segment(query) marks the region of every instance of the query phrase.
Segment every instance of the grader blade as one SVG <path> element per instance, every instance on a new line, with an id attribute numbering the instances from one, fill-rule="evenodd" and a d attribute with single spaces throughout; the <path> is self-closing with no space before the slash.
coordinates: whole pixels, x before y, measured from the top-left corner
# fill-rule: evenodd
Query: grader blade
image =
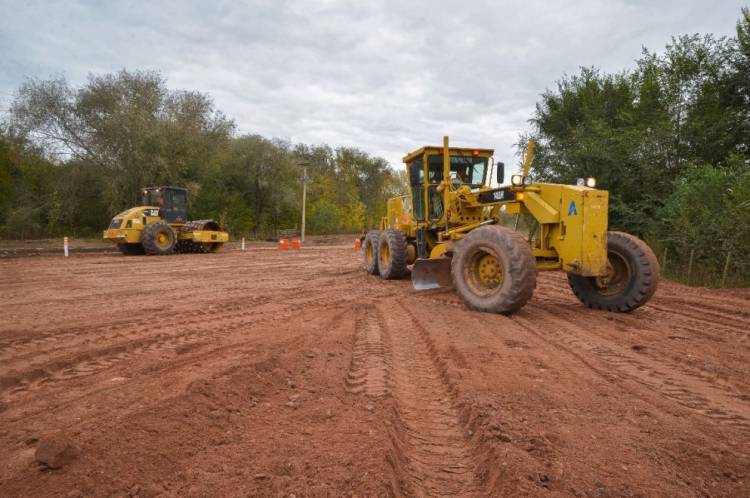
<path id="1" fill-rule="evenodd" d="M 450 288 L 454 285 L 451 273 L 451 259 L 441 258 L 430 259 L 422 258 L 416 260 L 411 271 L 412 281 L 413 285 L 416 290 L 426 290 L 440 288 Z"/>

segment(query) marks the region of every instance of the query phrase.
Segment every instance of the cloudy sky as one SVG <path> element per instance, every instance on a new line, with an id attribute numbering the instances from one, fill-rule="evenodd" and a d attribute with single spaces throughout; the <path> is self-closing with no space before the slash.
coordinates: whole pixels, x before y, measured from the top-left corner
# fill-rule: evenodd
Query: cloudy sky
<path id="1" fill-rule="evenodd" d="M 498 160 L 515 163 L 513 144 L 526 126 L 539 95 L 563 75 L 577 72 L 580 66 L 595 66 L 611 72 L 632 66 L 643 46 L 660 51 L 673 35 L 698 32 L 732 36 L 743 1 L 730 0 L 639 0 L 407 1 L 372 0 L 142 1 L 106 1 L 0 0 L 0 109 L 6 109 L 15 89 L 28 77 L 45 78 L 62 75 L 75 85 L 83 84 L 90 73 L 104 73 L 124 69 L 159 69 L 172 88 L 194 89 L 211 94 L 219 108 L 236 121 L 239 131 L 299 142 L 354 146 L 389 160 L 397 168 L 403 154 L 425 143 L 438 143 L 446 133 L 455 145 L 494 147 Z"/>

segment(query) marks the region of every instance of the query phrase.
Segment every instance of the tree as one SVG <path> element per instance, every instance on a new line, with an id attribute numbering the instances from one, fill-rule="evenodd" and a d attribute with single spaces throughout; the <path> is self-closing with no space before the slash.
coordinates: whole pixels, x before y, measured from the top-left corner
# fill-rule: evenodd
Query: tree
<path id="1" fill-rule="evenodd" d="M 197 92 L 169 91 L 158 72 L 144 71 L 130 72 L 123 70 L 115 74 L 89 77 L 88 83 L 80 89 L 72 89 L 63 78 L 44 81 L 32 79 L 22 85 L 11 108 L 12 121 L 15 129 L 41 146 L 47 154 L 58 156 L 96 167 L 109 180 L 103 185 L 107 208 L 103 216 L 109 216 L 131 205 L 137 200 L 140 188 L 148 184 L 181 183 L 195 179 L 204 163 L 212 161 L 228 142 L 234 124 L 214 108 L 210 97 Z"/>
<path id="2" fill-rule="evenodd" d="M 74 89 L 63 79 L 27 81 L 20 89 L 11 111 L 12 125 L 0 135 L 0 195 L 0 215 L 4 236 L 43 236 L 64 230 L 66 234 L 94 234 L 104 228 L 113 214 L 138 204 L 141 186 L 170 184 L 189 188 L 188 215 L 192 218 L 218 218 L 234 236 L 273 237 L 277 229 L 299 227 L 301 210 L 302 162 L 308 166 L 308 233 L 360 232 L 366 226 L 377 226 L 385 210 L 386 198 L 399 190 L 400 176 L 392 171 L 386 161 L 354 148 L 333 148 L 327 145 L 304 145 L 253 135 L 234 136 L 234 124 L 214 108 L 209 96 L 196 92 L 170 90 L 157 72 L 123 70 L 114 74 L 91 76 L 84 86 Z"/>
<path id="3" fill-rule="evenodd" d="M 202 216 L 216 215 L 224 207 L 228 207 L 228 228 L 259 237 L 267 236 L 279 226 L 299 221 L 296 217 L 300 207 L 301 170 L 291 151 L 291 146 L 283 141 L 269 140 L 257 135 L 245 135 L 232 140 L 226 153 L 216 168 L 206 171 L 202 179 L 203 188 L 192 204 Z"/>
<path id="4" fill-rule="evenodd" d="M 48 193 L 54 183 L 54 165 L 42 156 L 39 150 L 23 138 L 14 135 L 6 128 L 0 131 L 0 235 L 6 236 L 11 235 L 21 238 L 36 237 L 43 235 L 48 224 L 47 220 L 50 208 Z"/>
<path id="5" fill-rule="evenodd" d="M 743 8 L 735 38 L 716 38 L 711 35 L 686 35 L 673 38 L 660 55 L 644 49 L 634 69 L 614 74 L 604 74 L 594 68 L 585 68 L 572 77 L 565 76 L 558 82 L 556 90 L 544 92 L 531 120 L 532 132 L 520 137 L 517 147 L 522 151 L 528 137 L 536 140 L 537 146 L 531 173 L 536 179 L 570 184 L 578 177 L 595 176 L 601 187 L 610 191 L 610 227 L 648 237 L 651 241 L 672 249 L 673 260 L 687 259 L 692 249 L 706 254 L 704 263 L 714 268 L 732 251 L 736 267 L 747 272 L 750 268 L 750 257 L 743 248 L 749 232 L 747 172 L 750 167 L 750 10 Z"/>
<path id="6" fill-rule="evenodd" d="M 605 76 L 595 69 L 583 68 L 579 75 L 562 78 L 556 92 L 548 91 L 544 93 L 531 122 L 533 127 L 530 137 L 537 142 L 531 173 L 537 180 L 573 184 L 577 178 L 592 176 L 597 178 L 601 187 L 610 190 L 611 221 L 613 226 L 635 233 L 642 232 L 641 220 L 651 214 L 658 205 L 658 198 L 665 184 L 669 184 L 672 179 L 665 168 L 666 158 L 662 152 L 667 120 L 654 109 L 646 116 L 646 108 L 640 104 L 639 91 L 644 89 L 646 100 L 653 99 L 658 90 L 652 77 L 623 72 Z M 522 136 L 517 146 L 523 148 L 529 136 Z"/>
<path id="7" fill-rule="evenodd" d="M 729 158 L 727 167 L 719 168 L 709 165 L 693 166 L 676 182 L 674 190 L 658 214 L 658 233 L 661 240 L 678 254 L 689 254 L 692 250 L 697 256 L 696 261 L 717 273 L 721 272 L 727 253 L 733 254 L 735 267 L 745 275 L 750 275 L 750 259 L 746 255 L 747 244 L 750 244 L 750 203 L 750 165 L 744 158 L 734 155 Z"/>

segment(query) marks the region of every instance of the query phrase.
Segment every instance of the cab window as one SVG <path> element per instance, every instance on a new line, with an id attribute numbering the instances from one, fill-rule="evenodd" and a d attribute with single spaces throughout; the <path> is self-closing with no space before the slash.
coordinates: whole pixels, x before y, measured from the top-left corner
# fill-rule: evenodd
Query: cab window
<path id="1" fill-rule="evenodd" d="M 412 202 L 413 216 L 415 220 L 423 221 L 425 218 L 424 195 L 424 175 L 423 160 L 421 157 L 409 163 L 409 169 L 408 167 Z"/>
<path id="2" fill-rule="evenodd" d="M 478 188 L 484 185 L 488 159 L 484 157 L 456 155 L 450 155 L 450 170 L 455 173 L 456 181 L 461 184 L 470 186 L 472 188 Z M 428 160 L 429 172 L 429 184 L 435 184 L 440 183 L 443 178 L 443 154 L 437 154 L 435 155 L 430 155 Z"/>
<path id="3" fill-rule="evenodd" d="M 186 192 L 181 190 L 175 190 L 172 194 L 172 209 L 178 210 L 185 211 L 187 207 L 187 199 Z"/>

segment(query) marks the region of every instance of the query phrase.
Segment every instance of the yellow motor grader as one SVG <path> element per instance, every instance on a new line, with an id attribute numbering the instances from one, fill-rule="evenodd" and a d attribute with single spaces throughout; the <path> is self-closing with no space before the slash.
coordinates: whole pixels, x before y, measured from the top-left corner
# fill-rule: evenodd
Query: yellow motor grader
<path id="1" fill-rule="evenodd" d="M 218 223 L 212 220 L 203 220 L 187 221 L 187 190 L 179 187 L 162 186 L 144 188 L 142 192 L 142 206 L 134 207 L 116 215 L 111 221 L 108 229 L 104 231 L 103 238 L 114 242 L 122 253 L 128 255 L 142 254 L 155 255 L 165 255 L 177 252 L 217 252 L 229 239 L 229 235 L 222 231 Z"/>
<path id="2" fill-rule="evenodd" d="M 608 192 L 595 189 L 595 178 L 579 179 L 576 185 L 534 183 L 529 175 L 534 142 L 529 142 L 522 174 L 512 176 L 510 185 L 491 188 L 488 180 L 495 165 L 497 185 L 504 183 L 504 164 L 493 160 L 493 149 L 450 148 L 448 137 L 444 137 L 443 146 L 424 146 L 404 157 L 410 190 L 408 194 L 387 200 L 387 213 L 380 223 L 380 229 L 368 231 L 363 241 L 364 268 L 371 274 L 387 279 L 402 278 L 410 269 L 414 287 L 419 290 L 452 286 L 467 307 L 482 311 L 509 314 L 523 307 L 531 297 L 536 286 L 537 271 L 562 271 L 567 273 L 569 285 L 578 299 L 591 308 L 622 312 L 631 311 L 647 302 L 655 292 L 661 270 L 653 251 L 640 239 L 622 232 L 608 231 Z M 533 228 L 524 234 L 517 230 L 520 215 L 533 220 Z M 507 227 L 500 223 L 505 219 L 516 220 Z"/>

